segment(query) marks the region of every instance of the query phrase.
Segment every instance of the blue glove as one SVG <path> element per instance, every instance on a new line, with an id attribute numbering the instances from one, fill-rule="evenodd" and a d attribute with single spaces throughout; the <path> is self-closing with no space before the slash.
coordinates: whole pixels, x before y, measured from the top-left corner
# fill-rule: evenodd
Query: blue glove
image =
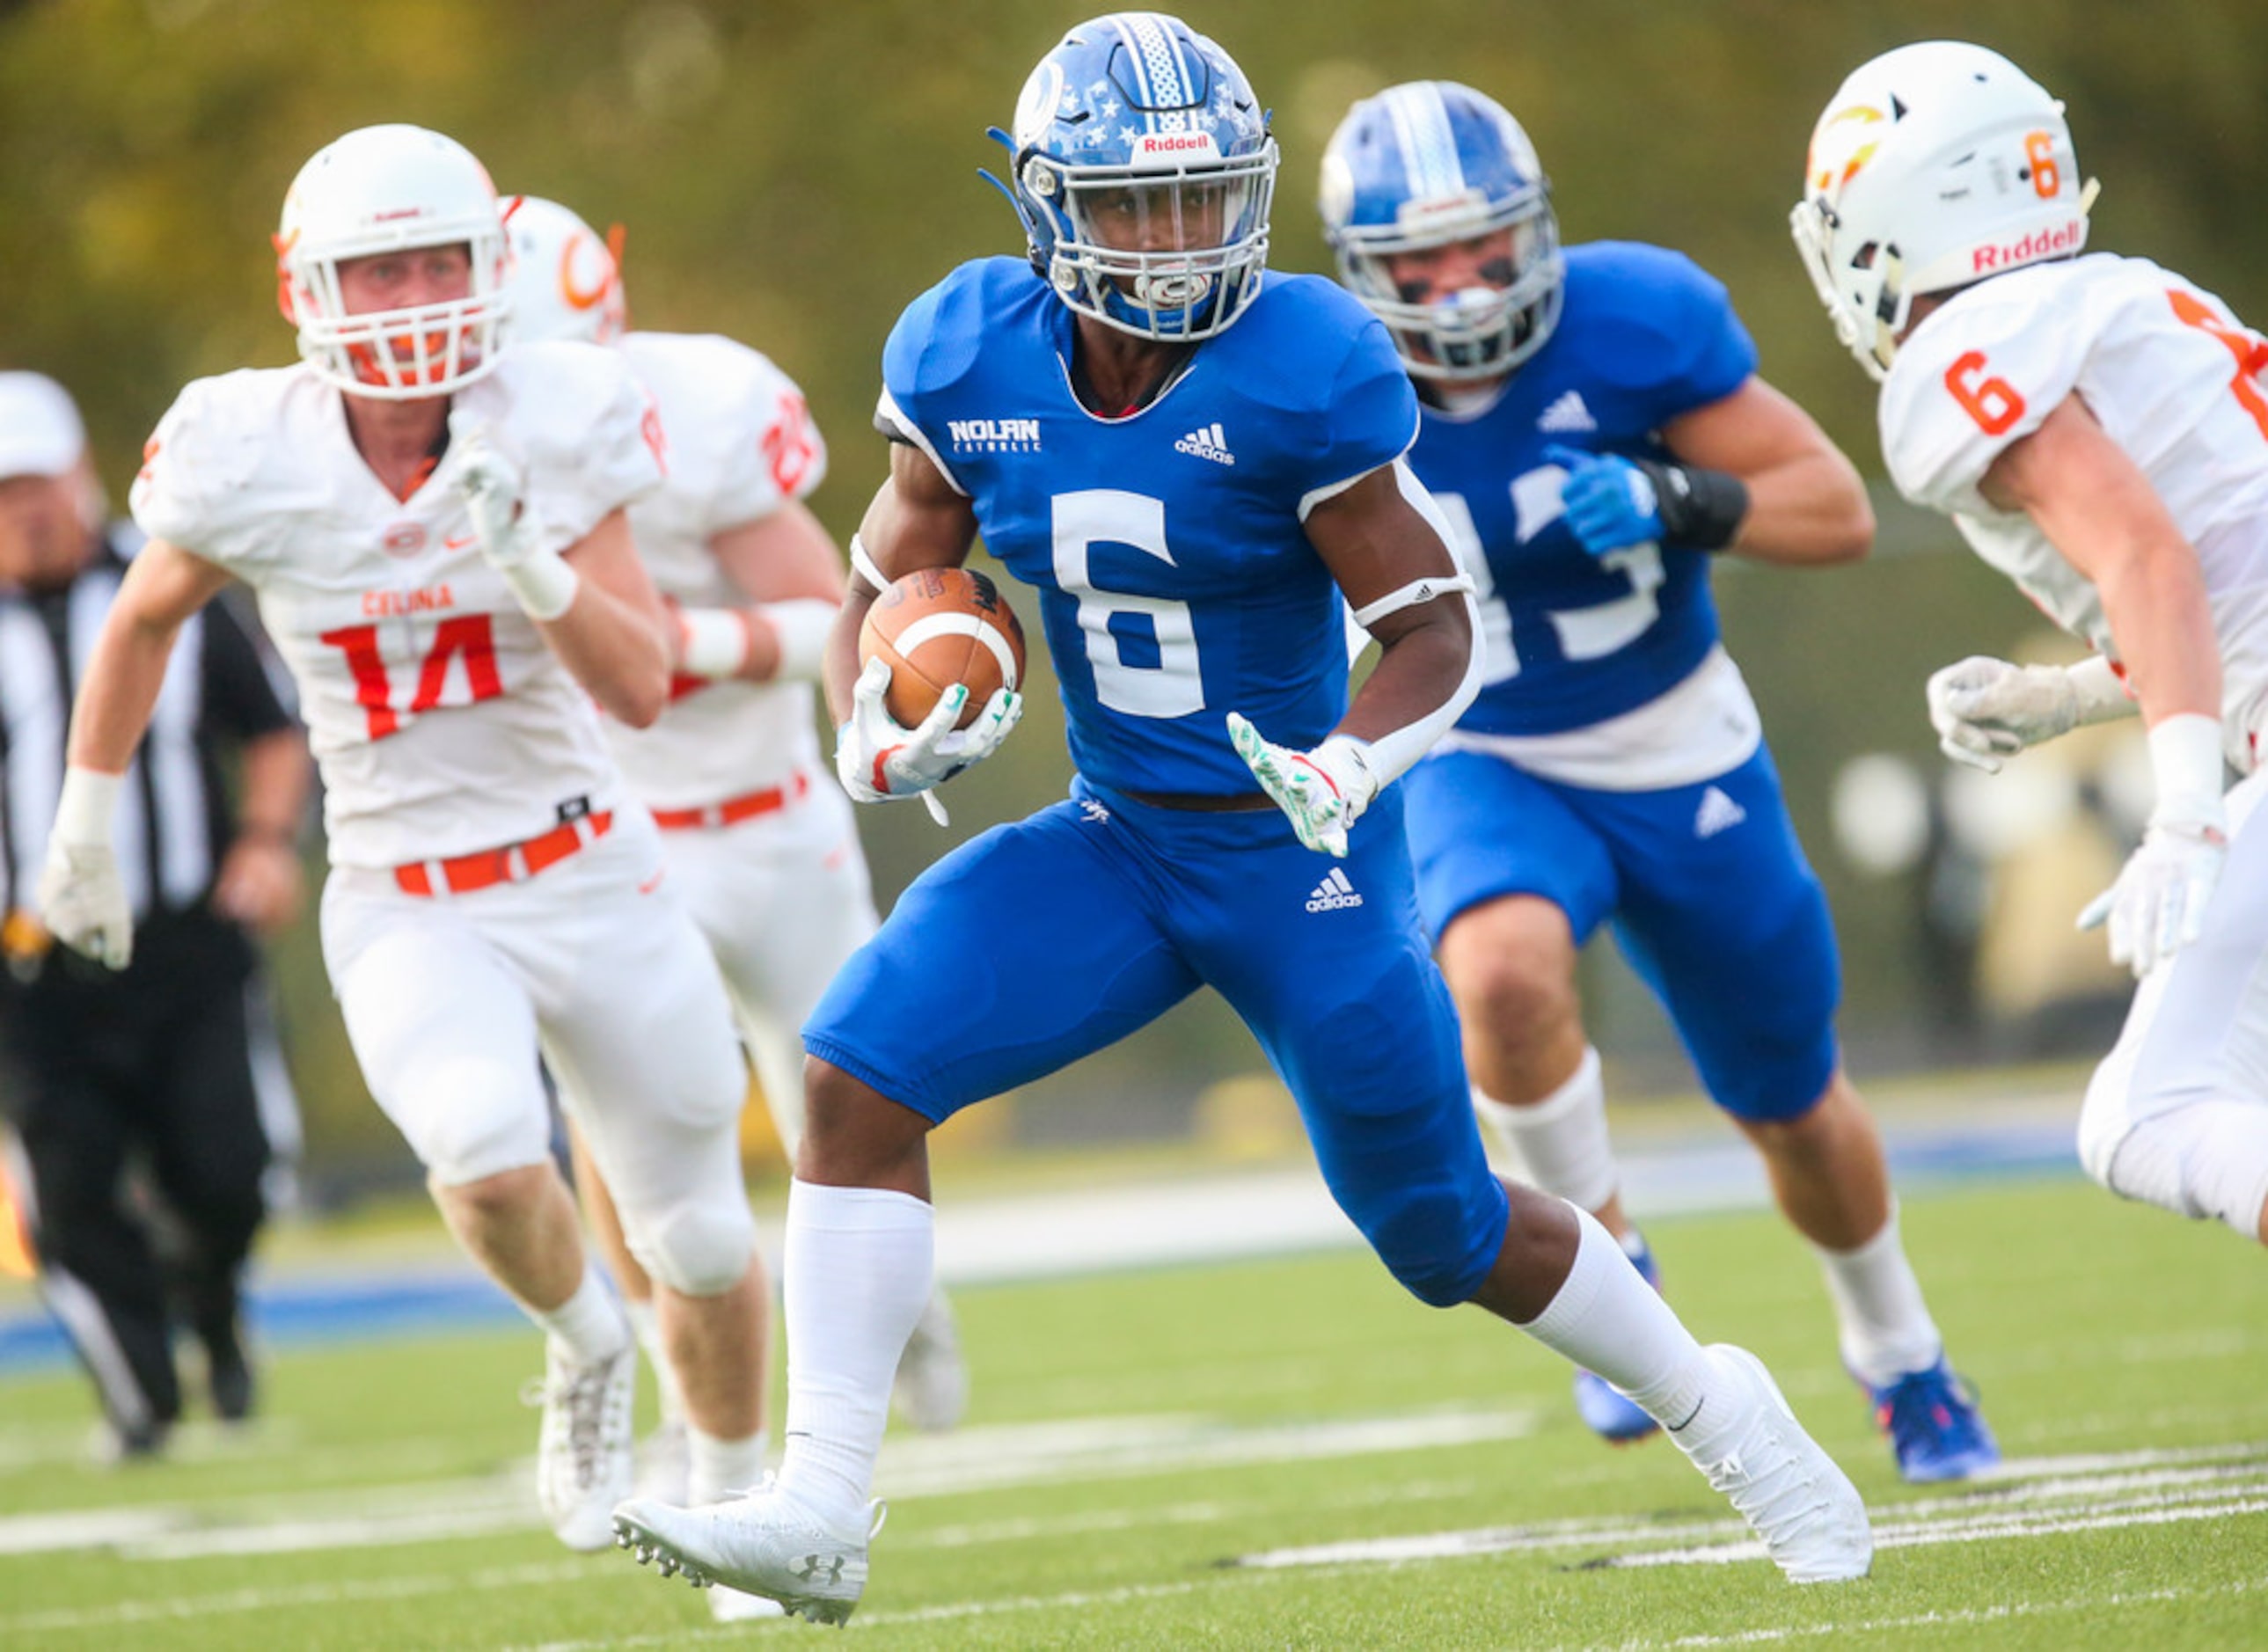
<path id="1" fill-rule="evenodd" d="M 1568 525 L 1587 553 L 1599 557 L 1640 543 L 1661 541 L 1665 532 L 1657 488 L 1650 469 L 1619 455 L 1589 452 L 1557 444 L 1545 447 L 1543 457 L 1568 472 L 1562 488 L 1562 502 Z"/>

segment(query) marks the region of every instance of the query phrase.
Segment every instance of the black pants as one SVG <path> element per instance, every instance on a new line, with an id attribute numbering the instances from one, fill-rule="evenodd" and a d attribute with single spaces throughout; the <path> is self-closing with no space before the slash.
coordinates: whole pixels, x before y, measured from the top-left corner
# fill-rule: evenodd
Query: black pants
<path id="1" fill-rule="evenodd" d="M 151 918 L 137 930 L 133 966 L 118 976 L 57 950 L 33 981 L 0 988 L 0 1090 L 30 1164 L 29 1213 L 43 1292 L 94 1379 L 112 1422 L 130 1435 L 176 1420 L 182 1406 L 169 1333 L 176 1306 L 209 1346 L 234 1340 L 241 1269 L 265 1214 L 261 1177 L 269 1158 L 249 1057 L 247 995 L 254 954 L 240 931 L 201 910 Z M 144 1162 L 172 1222 L 178 1253 L 162 1259 L 150 1225 L 129 1203 L 125 1171 Z"/>

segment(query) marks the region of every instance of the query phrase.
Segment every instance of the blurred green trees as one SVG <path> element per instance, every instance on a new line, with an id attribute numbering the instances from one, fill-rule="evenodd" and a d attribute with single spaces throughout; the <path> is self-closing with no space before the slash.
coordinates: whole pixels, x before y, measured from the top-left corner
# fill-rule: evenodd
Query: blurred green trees
<path id="1" fill-rule="evenodd" d="M 901 305 L 959 261 L 1020 245 L 1009 209 L 975 178 L 1031 63 L 1086 8 L 1031 0 L 865 1 L 364 0 L 350 7 L 267 0 L 60 0 L 0 9 L 0 363 L 51 371 L 81 397 L 112 488 L 122 496 L 146 432 L 188 378 L 292 358 L 291 337 L 275 312 L 269 237 L 286 185 L 307 154 L 349 128 L 394 119 L 444 128 L 481 154 L 503 189 L 556 196 L 596 223 L 625 222 L 633 319 L 647 327 L 728 333 L 763 347 L 803 382 L 835 449 L 820 512 L 846 536 L 883 466 L 868 426 L 881 340 Z M 1789 247 L 1785 229 L 1811 122 L 1845 72 L 1874 52 L 1911 40 L 1953 34 L 2004 49 L 2067 101 L 2082 165 L 2105 182 L 2093 245 L 2156 257 L 2266 320 L 2268 108 L 2256 81 L 2268 53 L 2268 9 L 2249 0 L 2158 0 L 2146 8 L 2063 0 L 1921 0 L 1896 9 L 1768 0 L 1593 0 L 1580 8 L 1521 0 L 1218 0 L 1187 14 L 1237 56 L 1273 109 L 1285 161 L 1275 212 L 1279 267 L 1327 268 L 1312 209 L 1322 143 L 1351 99 L 1408 77 L 1462 78 L 1497 95 L 1528 126 L 1550 174 L 1567 239 L 1640 238 L 1684 249 L 1727 282 L 1761 348 L 1765 375 L 1804 401 L 1874 475 L 1871 389 L 1837 348 Z M 1861 746 L 1927 753 L 1918 683 L 1929 667 L 2025 630 L 2030 611 L 1963 557 L 1944 554 L 1813 576 L 1742 570 L 1719 583 L 1732 642 L 1759 693 L 1802 827 L 1845 914 L 1856 1017 L 1898 1014 L 1896 913 L 1841 877 L 1822 831 L 1820 797 L 1835 761 Z M 1043 708 L 999 760 L 954 786 L 955 838 L 1057 792 L 1066 772 L 1056 725 Z M 1257 1064 L 1216 1017 L 1196 1015 L 1068 1086 L 1101 1096 L 1151 1084 L 1160 1060 L 1200 1075 Z M 886 894 L 948 841 L 915 811 L 874 810 L 865 823 Z M 326 1127 L 384 1140 L 369 1112 Z M 311 946 L 288 952 L 295 974 L 314 975 Z"/>

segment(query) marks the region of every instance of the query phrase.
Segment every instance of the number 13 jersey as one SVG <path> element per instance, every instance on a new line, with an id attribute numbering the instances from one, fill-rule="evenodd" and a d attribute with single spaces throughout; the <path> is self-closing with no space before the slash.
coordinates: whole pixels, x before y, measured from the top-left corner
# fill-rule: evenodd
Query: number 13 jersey
<path id="1" fill-rule="evenodd" d="M 2240 326 L 2220 299 L 2147 260 L 2101 253 L 2011 271 L 1957 294 L 1922 322 L 1899 349 L 1880 400 L 1880 423 L 1886 463 L 1899 490 L 1914 502 L 1948 514 L 1980 558 L 2012 578 L 2059 626 L 2116 657 L 2098 592 L 2025 513 L 1997 510 L 1978 489 L 1992 463 L 2073 394 L 2146 477 L 2200 561 L 2223 660 L 2225 724 L 2231 760 L 2250 770 L 2249 731 L 2258 729 L 2268 694 L 2268 397 L 2257 376 L 2268 361 L 2268 344 Z"/>
<path id="2" fill-rule="evenodd" d="M 133 513 L 144 531 L 225 569 L 254 588 L 263 622 L 297 681 L 324 784 L 329 857 L 335 865 L 384 868 L 523 841 L 556 824 L 561 805 L 581 797 L 594 810 L 612 807 L 620 786 L 594 706 L 481 555 L 455 481 L 455 454 L 447 452 L 405 501 L 384 487 L 352 444 L 341 393 L 305 367 L 244 371 L 190 383 L 158 425 L 131 494 Z M 659 432 L 644 391 L 614 351 L 584 343 L 514 345 L 493 373 L 456 393 L 455 404 L 485 419 L 528 467 L 525 506 L 541 544 L 562 551 L 661 480 Z"/>

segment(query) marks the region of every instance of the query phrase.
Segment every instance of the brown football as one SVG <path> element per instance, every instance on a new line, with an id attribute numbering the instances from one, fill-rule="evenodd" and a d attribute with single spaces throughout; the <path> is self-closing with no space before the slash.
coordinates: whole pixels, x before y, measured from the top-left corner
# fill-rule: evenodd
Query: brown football
<path id="1" fill-rule="evenodd" d="M 876 599 L 862 624 L 858 642 L 861 664 L 878 657 L 888 662 L 893 672 L 884 704 L 901 725 L 914 728 L 932 710 L 938 699 L 956 682 L 967 686 L 968 698 L 957 726 L 968 726 L 998 688 L 1020 689 L 1026 657 L 1025 641 L 1016 615 L 989 576 L 968 569 L 921 569 L 899 578 Z"/>

